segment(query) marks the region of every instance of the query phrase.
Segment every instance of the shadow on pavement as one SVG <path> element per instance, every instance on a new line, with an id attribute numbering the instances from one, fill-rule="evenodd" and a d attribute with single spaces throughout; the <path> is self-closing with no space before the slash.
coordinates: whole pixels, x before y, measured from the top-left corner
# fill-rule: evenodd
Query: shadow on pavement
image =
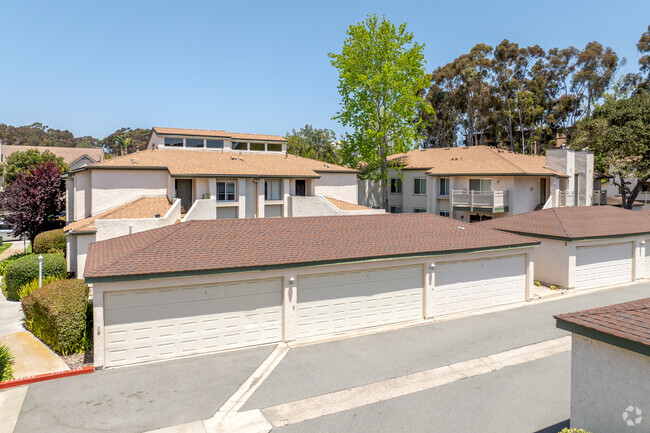
<path id="1" fill-rule="evenodd" d="M 533 433 L 559 433 L 562 429 L 567 428 L 569 428 L 570 424 L 570 420 L 568 419 L 566 420 L 551 426 L 542 429 L 535 432 Z"/>

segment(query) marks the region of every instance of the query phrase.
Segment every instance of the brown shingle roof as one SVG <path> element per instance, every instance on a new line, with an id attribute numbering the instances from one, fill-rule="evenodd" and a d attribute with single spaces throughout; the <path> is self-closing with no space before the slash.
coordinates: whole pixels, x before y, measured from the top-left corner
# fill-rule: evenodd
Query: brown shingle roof
<path id="1" fill-rule="evenodd" d="M 553 316 L 557 319 L 621 338 L 642 344 L 646 346 L 650 346 L 650 298 L 646 298 L 604 307 Z"/>
<path id="2" fill-rule="evenodd" d="M 187 129 L 180 128 L 153 127 L 153 130 L 159 135 L 170 135 L 189 136 L 208 137 L 229 138 L 235 140 L 249 140 L 272 141 L 280 141 L 284 142 L 288 141 L 284 137 L 276 135 L 255 134 L 243 133 L 233 133 L 220 130 Z"/>
<path id="3" fill-rule="evenodd" d="M 372 210 L 372 208 L 367 207 L 352 203 L 332 198 L 328 197 L 323 197 L 327 200 L 333 205 L 341 210 Z"/>
<path id="4" fill-rule="evenodd" d="M 529 238 L 479 227 L 431 214 L 381 214 L 377 215 L 307 217 L 267 219 L 244 219 L 193 221 L 90 244 L 84 276 L 88 278 L 99 277 L 126 276 L 263 267 L 277 265 L 294 265 L 317 262 L 348 261 L 364 259 L 468 250 L 478 250 L 538 244 Z"/>
<path id="5" fill-rule="evenodd" d="M 416 150 L 403 154 L 392 155 L 388 158 L 393 161 L 403 161 L 405 169 L 422 169 L 427 170 L 427 174 L 437 175 L 545 175 L 567 177 L 565 174 L 546 168 L 546 158 L 542 156 L 523 155 L 486 146 L 479 146 L 439 148 Z"/>
<path id="6" fill-rule="evenodd" d="M 74 162 L 85 155 L 86 155 L 96 162 L 104 161 L 104 149 L 86 148 L 55 147 L 43 146 L 34 146 L 12 145 L 2 145 L 2 162 L 5 162 L 8 156 L 15 152 L 21 152 L 34 149 L 40 152 L 48 151 L 55 154 L 55 155 L 63 158 L 66 164 L 70 164 Z"/>
<path id="7" fill-rule="evenodd" d="M 96 220 L 111 219 L 155 218 L 156 215 L 164 216 L 170 208 L 171 204 L 167 197 L 142 197 L 109 210 L 94 216 L 75 221 L 64 227 L 64 232 L 95 231 L 94 223 Z"/>
<path id="8" fill-rule="evenodd" d="M 650 218 L 641 212 L 628 210 L 610 206 L 582 206 L 580 207 L 565 207 L 545 209 L 481 222 L 476 224 L 486 227 L 534 236 L 550 237 L 565 239 L 576 239 L 632 235 L 637 234 L 650 233 Z"/>
<path id="9" fill-rule="evenodd" d="M 319 177 L 319 172 L 335 172 L 356 173 L 357 171 L 349 168 L 288 154 L 223 152 L 198 150 L 162 149 L 152 149 L 138 152 L 110 159 L 100 163 L 90 165 L 89 169 L 104 168 L 144 169 L 167 169 L 172 176 L 240 176 L 253 177 L 257 176 L 266 177 Z"/>

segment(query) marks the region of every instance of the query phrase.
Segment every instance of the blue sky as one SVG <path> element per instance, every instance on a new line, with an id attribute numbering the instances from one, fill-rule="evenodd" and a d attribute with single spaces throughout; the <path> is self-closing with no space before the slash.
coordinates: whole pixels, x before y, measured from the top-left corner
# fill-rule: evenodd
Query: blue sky
<path id="1" fill-rule="evenodd" d="M 581 48 L 595 39 L 629 60 L 622 72 L 637 70 L 638 55 L 635 44 L 650 22 L 650 2 L 644 1 L 479 1 L 340 1 L 322 2 L 300 1 L 235 2 L 209 1 L 58 1 L 0 0 L 0 123 L 19 125 L 41 122 L 52 127 L 101 138 L 122 126 L 143 127 L 161 126 L 214 129 L 242 132 L 281 134 L 307 124 L 343 132 L 343 128 L 331 119 L 338 109 L 337 75 L 328 58 L 328 52 L 340 52 L 347 27 L 371 13 L 383 14 L 394 23 L 407 22 L 417 41 L 426 44 L 425 55 L 428 71 L 447 63 L 482 41 L 494 45 L 505 38 L 523 45 L 540 44 L 543 48 L 574 46 Z"/>

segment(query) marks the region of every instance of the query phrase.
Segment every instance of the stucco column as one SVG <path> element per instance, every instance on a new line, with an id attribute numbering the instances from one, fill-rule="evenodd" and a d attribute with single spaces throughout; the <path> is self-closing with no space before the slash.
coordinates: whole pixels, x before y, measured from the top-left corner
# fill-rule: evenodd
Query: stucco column
<path id="1" fill-rule="evenodd" d="M 423 288 L 424 289 L 423 300 L 424 318 L 428 319 L 434 317 L 435 311 L 435 265 L 434 261 L 424 263 L 423 276 L 424 281 Z"/>
<path id="2" fill-rule="evenodd" d="M 645 239 L 638 239 L 634 241 L 633 262 L 633 272 L 632 281 L 636 281 L 640 279 L 644 279 L 646 271 L 645 268 L 645 252 L 647 247 Z"/>
<path id="3" fill-rule="evenodd" d="M 217 194 L 216 186 L 217 180 L 213 178 L 214 179 L 209 179 L 208 191 L 209 191 L 210 196 L 216 198 L 216 192 Z"/>
<path id="4" fill-rule="evenodd" d="M 283 277 L 283 341 L 294 341 L 297 337 L 297 292 L 298 278 L 296 272 L 286 272 Z"/>
<path id="5" fill-rule="evenodd" d="M 103 302 L 103 289 L 101 284 L 92 284 L 93 300 L 93 328 L 94 340 L 93 344 L 94 358 L 94 365 L 96 369 L 102 369 L 104 366 L 104 345 L 105 347 L 104 338 L 105 330 L 104 325 Z"/>
<path id="6" fill-rule="evenodd" d="M 525 297 L 525 301 L 529 301 L 532 297 L 534 288 L 534 252 L 530 252 L 525 255 L 526 265 L 526 284 Z"/>
<path id="7" fill-rule="evenodd" d="M 257 186 L 257 192 L 258 214 L 258 218 L 265 218 L 265 179 L 259 179 Z"/>
<path id="8" fill-rule="evenodd" d="M 289 211 L 289 207 L 290 185 L 290 180 L 287 178 L 283 179 L 282 180 L 282 184 L 283 206 L 283 217 L 287 217 L 290 216 Z"/>
<path id="9" fill-rule="evenodd" d="M 426 198 L 426 208 L 427 212 L 437 214 L 436 185 L 436 180 L 438 179 L 432 176 L 427 176 L 426 189 L 427 187 L 426 193 L 427 191 Z"/>
<path id="10" fill-rule="evenodd" d="M 448 178 L 449 180 L 449 215 L 452 219 L 456 219 L 455 213 L 453 207 L 453 190 L 455 187 L 455 178 L 452 176 Z"/>
<path id="11" fill-rule="evenodd" d="M 246 218 L 246 178 L 241 178 L 237 180 L 238 207 L 238 213 L 237 211 L 238 218 Z"/>
<path id="12" fill-rule="evenodd" d="M 568 271 L 567 288 L 575 288 L 575 275 L 577 266 L 576 265 L 576 251 L 577 249 L 575 244 L 569 242 L 569 249 L 568 264 L 567 268 Z"/>

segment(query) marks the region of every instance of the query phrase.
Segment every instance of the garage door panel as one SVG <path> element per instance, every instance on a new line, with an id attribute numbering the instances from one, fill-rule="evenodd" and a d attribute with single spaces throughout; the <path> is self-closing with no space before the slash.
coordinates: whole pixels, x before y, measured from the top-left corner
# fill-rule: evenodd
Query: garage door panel
<path id="1" fill-rule="evenodd" d="M 645 242 L 645 277 L 646 279 L 650 279 L 650 239 L 646 239 Z"/>
<path id="2" fill-rule="evenodd" d="M 525 269 L 526 269 L 525 255 L 521 255 L 464 261 L 446 262 L 438 264 L 435 271 L 435 307 L 436 315 L 442 315 L 474 310 L 482 308 L 524 301 L 526 281 Z"/>
<path id="3" fill-rule="evenodd" d="M 422 265 L 406 267 L 357 271 L 301 277 L 298 282 L 298 337 L 306 337 L 346 331 L 385 324 L 394 323 L 422 318 Z"/>
<path id="4" fill-rule="evenodd" d="M 159 298 L 156 290 L 147 290 L 142 293 L 132 292 L 105 292 L 105 361 L 107 367 L 175 357 L 280 341 L 282 333 L 282 292 L 280 279 L 274 279 L 194 288 L 187 288 L 169 289 L 162 290 L 163 295 Z M 139 306 L 130 306 L 129 299 L 139 302 Z M 233 296 L 235 287 L 239 288 L 240 296 Z M 177 303 L 169 303 L 169 299 L 176 299 Z"/>
<path id="5" fill-rule="evenodd" d="M 632 281 L 632 266 L 633 250 L 631 241 L 623 243 L 588 246 L 576 247 L 576 254 L 575 289 L 584 289 L 610 286 L 627 283 Z"/>

